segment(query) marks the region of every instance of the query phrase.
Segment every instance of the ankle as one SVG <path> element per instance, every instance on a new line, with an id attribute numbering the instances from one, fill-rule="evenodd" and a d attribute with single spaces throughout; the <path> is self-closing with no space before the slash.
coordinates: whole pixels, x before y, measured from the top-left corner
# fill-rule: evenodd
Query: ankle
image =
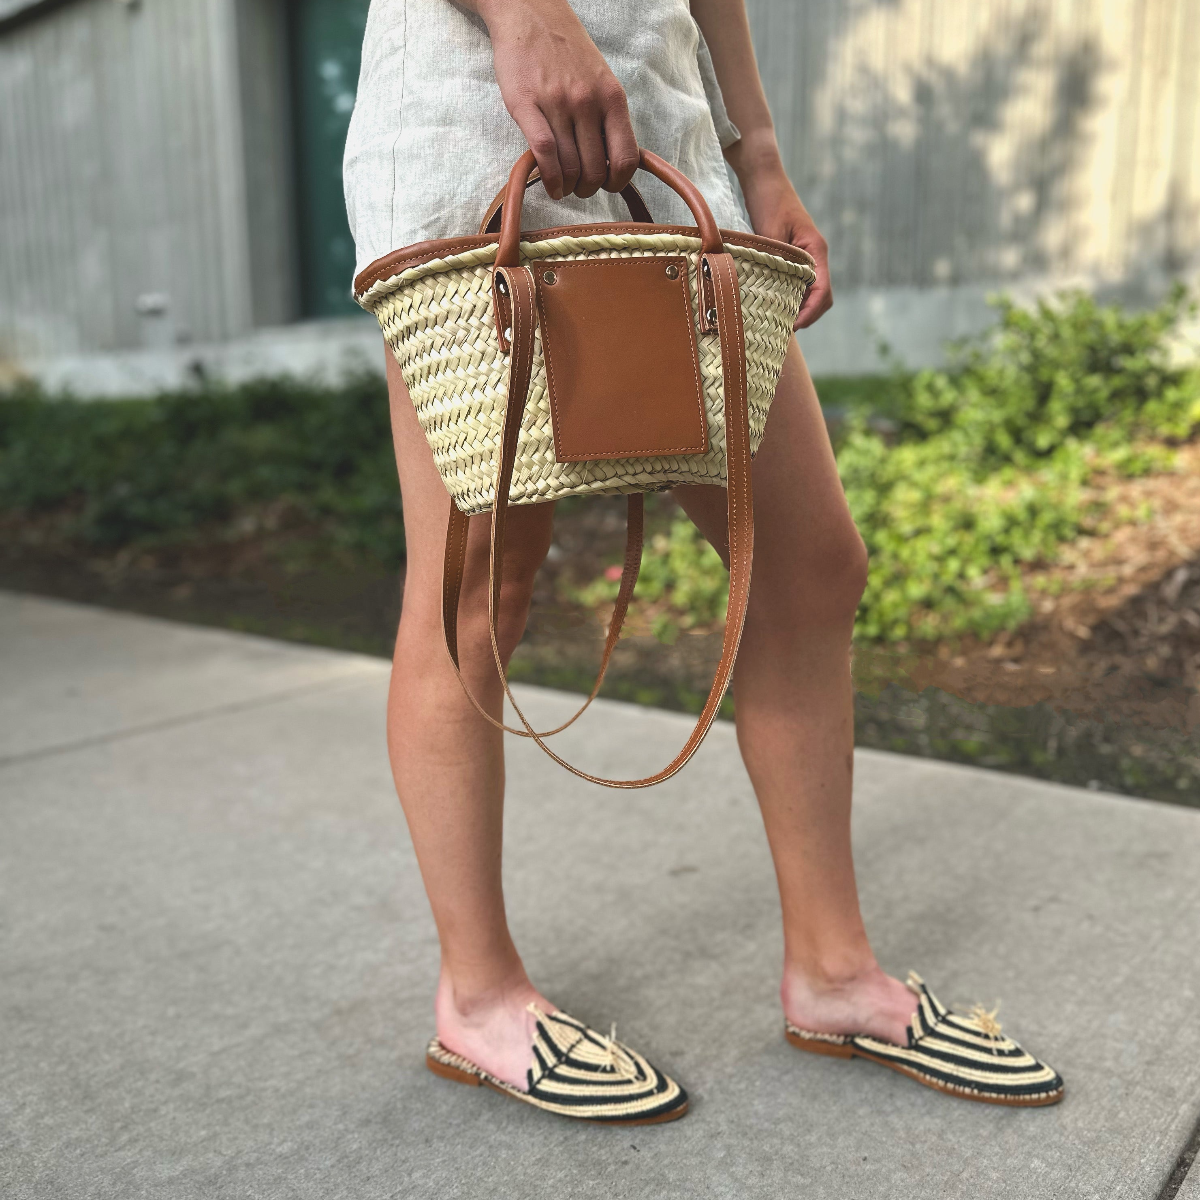
<path id="1" fill-rule="evenodd" d="M 534 1015 L 527 1010 L 531 1002 L 546 1012 L 556 1011 L 536 990 L 522 969 L 502 977 L 481 982 L 470 976 L 464 980 L 444 968 L 439 982 L 435 1003 L 437 1039 L 449 1050 L 476 1064 L 497 1078 L 518 1088 L 527 1087 L 536 1026 Z"/>
<path id="2" fill-rule="evenodd" d="M 897 1044 L 905 1044 L 916 1003 L 915 997 L 904 984 L 886 974 L 872 956 L 868 961 L 857 963 L 789 964 L 785 969 L 780 994 L 785 1017 L 800 1028 L 822 1033 L 849 1035 L 864 1033 Z"/>
<path id="3" fill-rule="evenodd" d="M 870 951 L 864 954 L 791 957 L 785 962 L 781 987 L 785 995 L 790 991 L 818 997 L 850 993 L 878 980 L 884 973 Z"/>
<path id="4" fill-rule="evenodd" d="M 439 979 L 435 1002 L 435 1011 L 439 1021 L 449 1019 L 458 1024 L 471 1025 L 488 1023 L 500 1010 L 519 1011 L 539 999 L 539 995 L 522 968 L 493 977 L 482 979 L 472 975 L 455 975 L 443 966 Z"/>

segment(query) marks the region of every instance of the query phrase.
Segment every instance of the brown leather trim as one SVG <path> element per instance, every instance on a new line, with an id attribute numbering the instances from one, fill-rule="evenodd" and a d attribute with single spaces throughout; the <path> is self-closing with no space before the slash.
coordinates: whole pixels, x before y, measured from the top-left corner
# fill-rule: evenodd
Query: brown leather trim
<path id="1" fill-rule="evenodd" d="M 653 218 L 640 191 L 631 181 L 619 194 L 625 201 L 631 220 L 641 223 L 653 224 Z M 479 234 L 499 233 L 502 216 L 502 209 L 507 190 L 507 184 L 499 190 L 485 213 L 479 228 Z M 526 190 L 541 181 L 540 172 L 536 167 L 526 183 Z"/>
<path id="2" fill-rule="evenodd" d="M 355 295 L 361 295 L 377 283 L 432 260 L 499 243 L 499 235 L 473 235 L 423 241 L 390 253 L 369 265 L 355 280 Z M 695 227 L 624 222 L 614 222 L 563 226 L 522 232 L 521 243 L 534 243 L 565 236 L 582 237 L 604 234 L 668 234 L 699 238 L 699 230 Z M 798 265 L 814 266 L 814 259 L 803 249 L 762 236 L 734 231 L 720 230 L 723 242 L 772 254 Z"/>

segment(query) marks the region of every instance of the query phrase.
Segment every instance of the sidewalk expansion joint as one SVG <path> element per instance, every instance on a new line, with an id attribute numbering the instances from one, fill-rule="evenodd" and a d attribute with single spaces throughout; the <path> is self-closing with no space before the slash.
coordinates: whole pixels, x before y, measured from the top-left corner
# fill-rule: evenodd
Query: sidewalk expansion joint
<path id="1" fill-rule="evenodd" d="M 227 715 L 270 706 L 310 694 L 333 690 L 339 686 L 365 681 L 363 674 L 357 673 L 337 676 L 286 690 L 197 710 L 179 715 L 43 747 L 29 751 L 0 756 L 0 769 L 138 737 Z"/>

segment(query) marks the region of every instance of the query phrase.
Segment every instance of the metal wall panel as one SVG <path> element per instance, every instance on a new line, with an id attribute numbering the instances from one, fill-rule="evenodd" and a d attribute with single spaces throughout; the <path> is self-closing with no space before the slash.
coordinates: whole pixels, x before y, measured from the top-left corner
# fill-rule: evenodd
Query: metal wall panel
<path id="1" fill-rule="evenodd" d="M 232 0 L 162 0 L 131 6 L 107 0 L 81 0 L 14 27 L 0 38 L 0 280 L 0 357 L 123 348 L 181 339 L 216 340 L 244 331 L 251 322 L 239 84 Z"/>
<path id="2" fill-rule="evenodd" d="M 1200 4 L 1195 0 L 790 0 L 747 0 L 759 59 L 787 164 L 806 203 L 831 243 L 836 283 L 857 288 L 951 285 L 1047 276 L 1116 286 L 1131 294 L 1160 289 L 1166 277 L 1200 264 Z"/>

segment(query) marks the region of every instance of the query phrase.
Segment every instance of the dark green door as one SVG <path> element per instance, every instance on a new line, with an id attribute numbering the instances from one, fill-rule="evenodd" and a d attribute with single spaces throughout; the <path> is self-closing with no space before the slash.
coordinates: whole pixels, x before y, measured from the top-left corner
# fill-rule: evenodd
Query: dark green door
<path id="1" fill-rule="evenodd" d="M 348 298 L 356 257 L 345 213 L 342 182 L 342 156 L 357 85 L 362 41 L 370 0 L 293 0 L 291 5 L 298 183 L 298 209 L 303 313 L 310 317 L 338 316 L 362 311 Z"/>

